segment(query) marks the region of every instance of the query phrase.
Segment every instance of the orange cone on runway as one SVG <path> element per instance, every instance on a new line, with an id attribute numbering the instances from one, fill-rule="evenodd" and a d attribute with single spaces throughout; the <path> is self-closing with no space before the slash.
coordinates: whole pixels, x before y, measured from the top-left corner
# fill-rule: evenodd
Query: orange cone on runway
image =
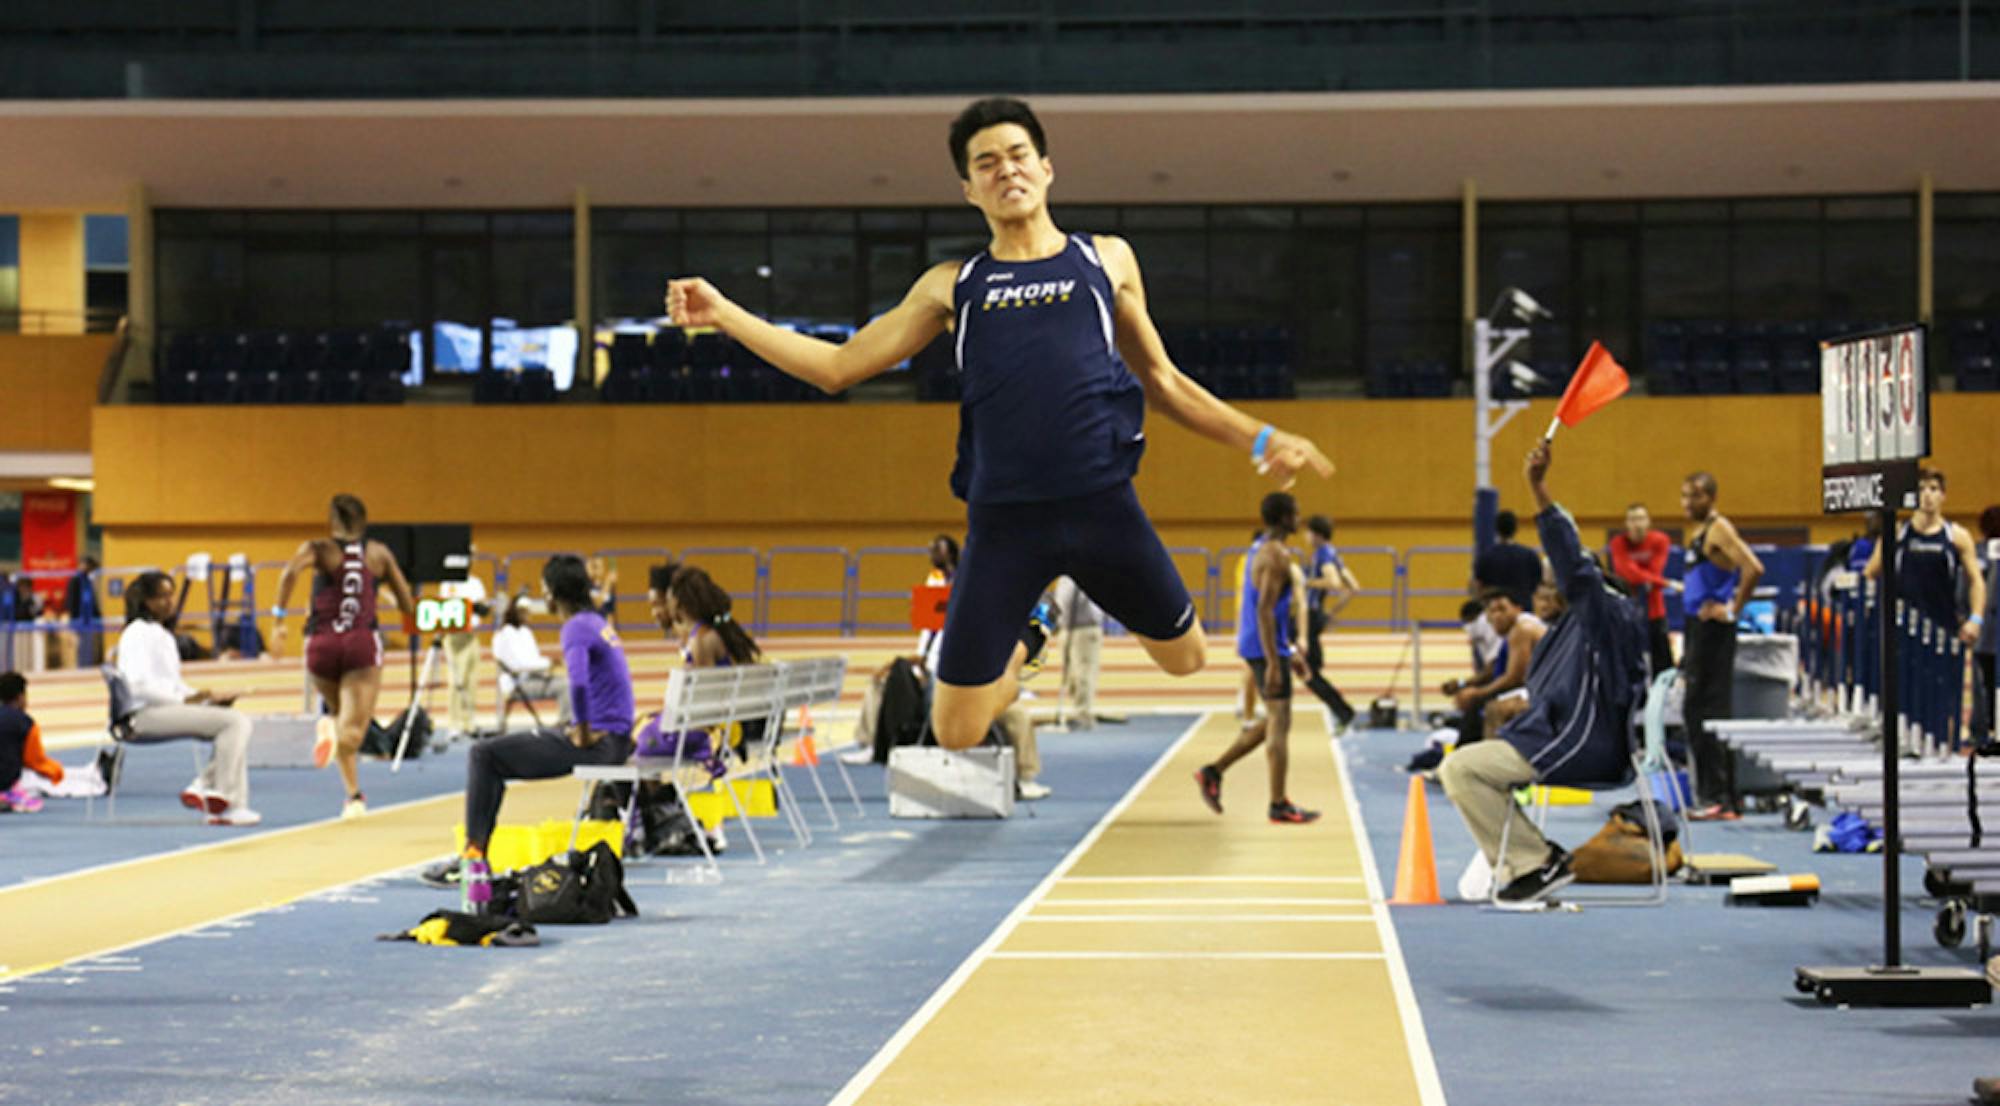
<path id="1" fill-rule="evenodd" d="M 801 732 L 794 745 L 792 762 L 793 766 L 818 766 L 819 760 L 814 740 L 815 735 L 813 722 L 809 707 L 801 706 L 800 711 Z"/>
<path id="2" fill-rule="evenodd" d="M 1395 892 L 1389 903 L 1396 905 L 1435 905 L 1443 903 L 1437 879 L 1434 853 L 1428 815 L 1425 782 L 1420 775 L 1412 775 L 1402 834 Z"/>

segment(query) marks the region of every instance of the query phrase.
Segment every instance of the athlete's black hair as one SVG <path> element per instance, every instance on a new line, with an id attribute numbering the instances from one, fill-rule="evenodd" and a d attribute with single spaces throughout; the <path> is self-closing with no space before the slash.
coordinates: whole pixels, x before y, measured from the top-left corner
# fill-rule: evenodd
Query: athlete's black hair
<path id="1" fill-rule="evenodd" d="M 1468 599 L 1460 608 L 1459 620 L 1462 624 L 1483 616 L 1484 605 L 1479 599 Z"/>
<path id="2" fill-rule="evenodd" d="M 672 558 L 661 564 L 654 565 L 649 568 L 648 585 L 649 590 L 663 596 L 669 592 L 673 578 L 682 566 Z"/>
<path id="3" fill-rule="evenodd" d="M 1522 605 L 1513 593 L 1503 588 L 1494 587 L 1488 588 L 1481 592 L 1479 599 L 1482 610 L 1496 600 L 1505 599 L 1519 610 Z"/>
<path id="4" fill-rule="evenodd" d="M 1268 494 L 1263 498 L 1260 508 L 1260 517 L 1267 528 L 1281 525 L 1288 517 L 1295 518 L 1297 510 L 1296 499 L 1287 492 L 1277 491 Z"/>
<path id="5" fill-rule="evenodd" d="M 969 179 L 969 142 L 977 133 L 993 126 L 1011 123 L 1021 125 L 1028 133 L 1039 156 L 1047 157 L 1047 145 L 1041 125 L 1026 103 L 1017 99 L 1002 97 L 992 97 L 973 102 L 954 119 L 949 132 L 949 147 L 958 175 L 963 179 Z"/>
<path id="6" fill-rule="evenodd" d="M 694 566 L 684 566 L 673 578 L 670 591 L 677 609 L 697 623 L 709 626 L 718 633 L 732 662 L 742 664 L 755 662 L 762 654 L 754 641 L 731 614 L 732 601 L 728 593 L 715 583 L 706 571 Z"/>
<path id="7" fill-rule="evenodd" d="M 546 562 L 542 571 L 542 578 L 553 601 L 563 607 L 565 616 L 597 609 L 592 596 L 590 579 L 583 558 L 573 554 L 556 554 Z"/>
<path id="8" fill-rule="evenodd" d="M 148 571 L 140 574 L 126 585 L 124 595 L 126 606 L 126 623 L 155 620 L 145 605 L 162 587 L 171 588 L 172 580 L 167 574 L 157 571 Z"/>
<path id="9" fill-rule="evenodd" d="M 361 535 L 365 530 L 367 522 L 367 510 L 361 499 L 352 495 L 343 493 L 333 496 L 330 507 L 330 514 L 339 531 L 357 536 Z"/>
<path id="10" fill-rule="evenodd" d="M 937 566 L 933 560 L 934 567 L 939 567 L 949 575 L 955 575 L 961 555 L 959 543 L 951 534 L 941 533 L 932 538 L 931 548 L 934 552 L 941 544 L 946 552 L 947 565 Z"/>
<path id="11" fill-rule="evenodd" d="M 1306 525 L 1309 530 L 1323 540 L 1331 540 L 1333 532 L 1333 524 L 1327 516 L 1316 513 L 1307 520 Z"/>
<path id="12" fill-rule="evenodd" d="M 1689 474 L 1685 479 L 1685 483 L 1691 483 L 1712 498 L 1717 495 L 1719 488 L 1715 477 L 1710 472 L 1698 470 Z"/>
<path id="13" fill-rule="evenodd" d="M 1495 517 L 1494 524 L 1496 536 L 1507 539 L 1513 539 L 1518 529 L 1518 519 L 1514 512 L 1507 510 L 1501 510 Z"/>
<path id="14" fill-rule="evenodd" d="M 2000 539 L 2000 505 L 1990 505 L 1981 512 L 1978 523 L 1982 536 L 1988 540 Z M 1871 518 L 1880 517 L 1871 514 Z"/>
<path id="15" fill-rule="evenodd" d="M 1926 482 L 1935 482 L 1941 492 L 1946 490 L 1946 476 L 1942 470 L 1929 467 L 1919 468 L 1917 483 L 1919 487 Z"/>
<path id="16" fill-rule="evenodd" d="M 12 703 L 18 700 L 25 694 L 27 683 L 24 677 L 18 672 L 8 671 L 0 674 L 0 704 Z"/>

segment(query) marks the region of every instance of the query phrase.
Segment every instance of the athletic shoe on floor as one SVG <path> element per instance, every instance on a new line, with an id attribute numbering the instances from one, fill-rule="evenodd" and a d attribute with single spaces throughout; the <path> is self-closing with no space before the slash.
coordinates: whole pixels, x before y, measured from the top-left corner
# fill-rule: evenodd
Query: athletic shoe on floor
<path id="1" fill-rule="evenodd" d="M 0 806 L 13 813 L 37 813 L 43 809 L 44 804 L 41 796 L 16 787 L 0 793 Z"/>
<path id="2" fill-rule="evenodd" d="M 342 809 L 340 816 L 341 820 L 348 820 L 365 816 L 367 812 L 367 805 L 364 797 L 355 797 L 347 800 Z"/>
<path id="3" fill-rule="evenodd" d="M 1274 823 L 1287 824 L 1308 824 L 1320 818 L 1320 812 L 1302 809 L 1287 799 L 1283 802 L 1271 804 L 1269 808 L 1269 820 Z"/>
<path id="4" fill-rule="evenodd" d="M 1203 800 L 1214 813 L 1221 814 L 1223 810 L 1220 798 L 1222 777 L 1221 773 L 1211 765 L 1205 765 L 1196 772 L 1195 778 Z"/>
<path id="5" fill-rule="evenodd" d="M 202 786 L 198 778 L 180 793 L 180 800 L 185 807 L 196 810 L 201 810 L 210 815 L 222 814 L 229 806 L 225 798 L 218 793 L 213 792 Z"/>
<path id="6" fill-rule="evenodd" d="M 1414 754 L 1404 768 L 1406 772 L 1417 773 L 1435 770 L 1441 763 L 1445 754 L 1442 745 L 1432 744 Z"/>
<path id="7" fill-rule="evenodd" d="M 95 761 L 99 776 L 104 782 L 107 795 L 115 790 L 122 774 L 123 746 L 116 743 L 99 751 Z"/>
<path id="8" fill-rule="evenodd" d="M 332 759 L 337 743 L 337 724 L 331 716 L 321 715 L 316 724 L 316 736 L 313 748 L 313 756 L 314 768 L 324 769 Z"/>
<path id="9" fill-rule="evenodd" d="M 207 819 L 207 824 L 214 826 L 245 827 L 257 825 L 263 820 L 261 814 L 247 807 L 228 807 L 220 813 L 211 814 Z"/>
<path id="10" fill-rule="evenodd" d="M 1017 785 L 1017 798 L 1024 801 L 1037 801 L 1048 797 L 1052 792 L 1051 788 L 1036 781 L 1019 781 Z"/>
<path id="11" fill-rule="evenodd" d="M 439 889 L 454 890 L 458 888 L 461 874 L 460 857 L 451 857 L 425 868 L 420 875 L 420 879 L 426 884 Z"/>
<path id="12" fill-rule="evenodd" d="M 839 754 L 839 758 L 842 763 L 855 766 L 864 766 L 874 763 L 873 754 L 873 749 L 869 747 L 859 747 Z"/>
<path id="13" fill-rule="evenodd" d="M 1502 905 L 1525 905 L 1544 901 L 1557 890 L 1573 882 L 1575 878 L 1568 853 L 1557 846 L 1552 845 L 1544 865 L 1514 879 L 1497 893 L 1496 898 Z"/>
<path id="14" fill-rule="evenodd" d="M 1686 817 L 1692 821 L 1736 821 L 1741 819 L 1740 813 L 1722 804 L 1712 804 L 1687 812 Z"/>

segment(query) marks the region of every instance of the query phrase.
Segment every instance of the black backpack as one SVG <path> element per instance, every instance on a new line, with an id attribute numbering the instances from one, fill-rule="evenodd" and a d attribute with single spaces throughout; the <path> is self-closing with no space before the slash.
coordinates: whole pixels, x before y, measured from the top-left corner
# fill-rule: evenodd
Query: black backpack
<path id="1" fill-rule="evenodd" d="M 359 752 L 365 755 L 386 759 L 395 757 L 405 723 L 410 719 L 409 711 L 396 716 L 395 720 L 387 726 L 371 719 Z M 410 740 L 404 753 L 405 759 L 415 759 L 423 754 L 433 733 L 433 725 L 426 711 L 420 706 L 415 709 Z"/>
<path id="2" fill-rule="evenodd" d="M 604 924 L 616 917 L 637 916 L 636 905 L 623 886 L 622 863 L 609 844 L 599 841 L 588 850 L 577 850 L 513 874 L 519 885 L 514 900 L 514 913 L 521 921 L 533 924 Z"/>
<path id="3" fill-rule="evenodd" d="M 928 712 L 924 687 L 915 667 L 907 658 L 897 658 L 891 665 L 884 679 L 873 741 L 874 761 L 887 764 L 889 750 L 897 746 L 921 744 L 928 727 Z"/>

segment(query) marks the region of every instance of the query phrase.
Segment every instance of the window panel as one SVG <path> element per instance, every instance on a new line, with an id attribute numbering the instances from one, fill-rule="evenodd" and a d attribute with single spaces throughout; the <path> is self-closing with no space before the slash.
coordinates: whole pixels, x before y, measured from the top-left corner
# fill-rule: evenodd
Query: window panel
<path id="1" fill-rule="evenodd" d="M 772 317 L 818 324 L 854 325 L 856 293 L 855 276 L 855 241 L 851 232 L 843 234 L 773 234 L 771 241 L 770 291 Z"/>

